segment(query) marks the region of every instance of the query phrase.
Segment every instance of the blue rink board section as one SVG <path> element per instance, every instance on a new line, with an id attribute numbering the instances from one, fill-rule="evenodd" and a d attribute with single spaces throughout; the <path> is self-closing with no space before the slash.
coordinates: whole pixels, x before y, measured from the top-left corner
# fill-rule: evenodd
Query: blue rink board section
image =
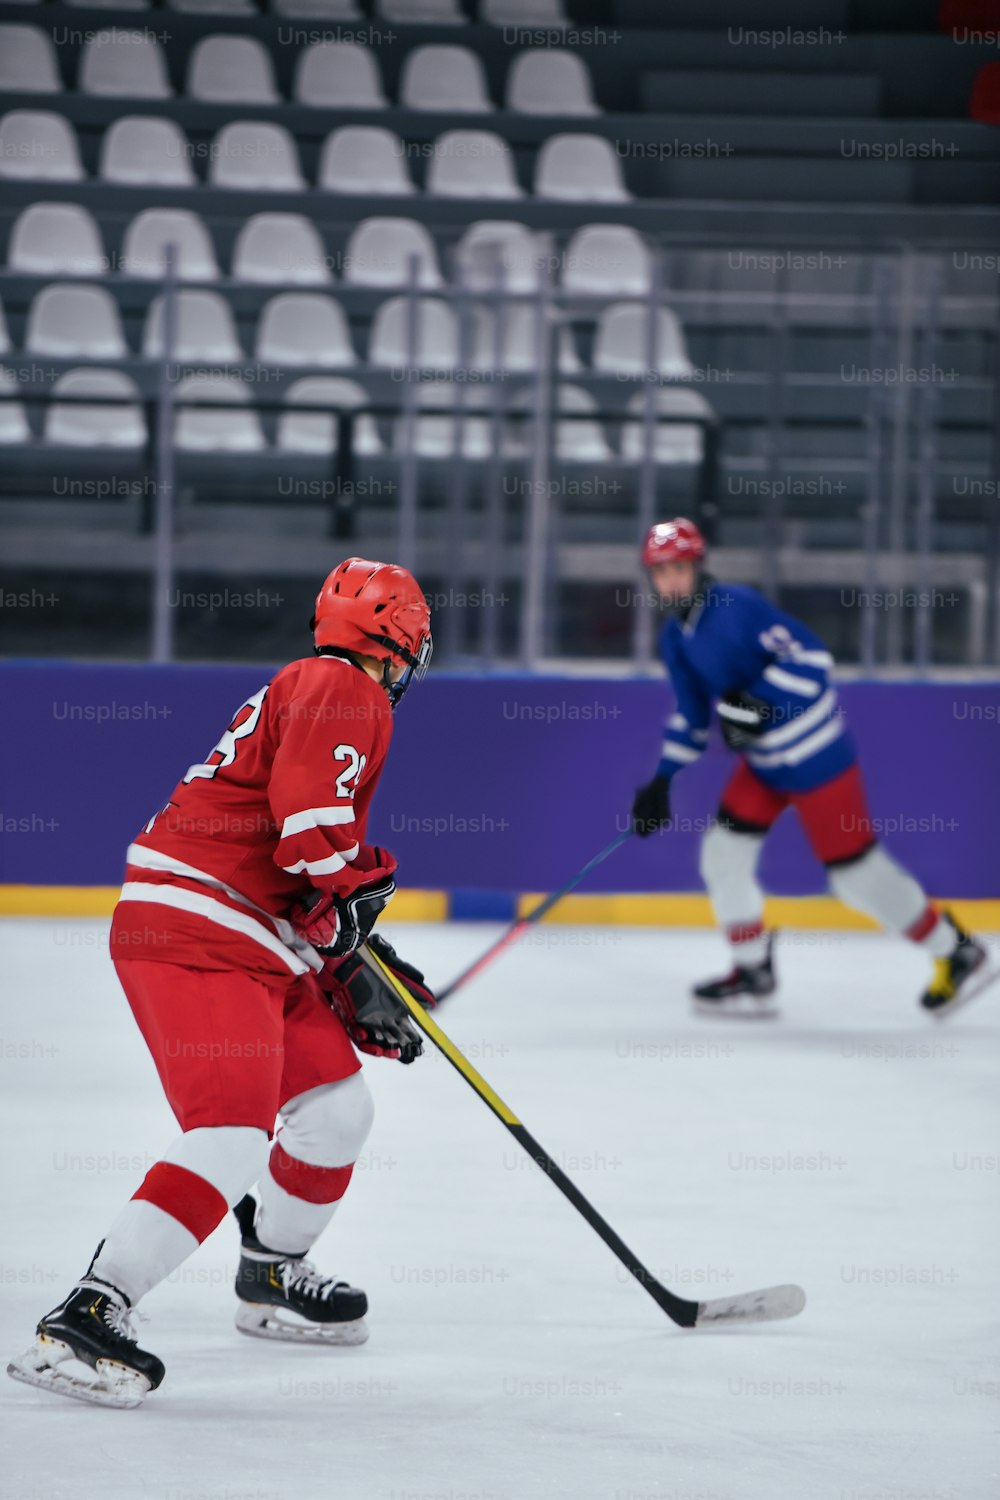
<path id="1" fill-rule="evenodd" d="M 396 715 L 394 742 L 373 807 L 369 837 L 397 854 L 403 886 L 448 891 L 455 917 L 510 919 L 512 892 L 555 889 L 626 826 L 634 788 L 654 772 L 671 691 L 662 681 L 506 676 L 463 677 L 439 673 L 413 688 Z M 126 844 L 167 798 L 189 765 L 204 758 L 244 699 L 259 688 L 277 668 L 244 666 L 83 664 L 29 661 L 0 663 L 3 700 L 12 718 L 0 740 L 0 884 L 114 885 L 122 878 Z M 841 704 L 859 744 L 875 831 L 933 893 L 972 899 L 1000 896 L 1000 681 L 973 684 L 852 682 L 840 686 Z M 698 891 L 697 845 L 736 761 L 714 732 L 702 761 L 682 771 L 673 784 L 675 826 L 665 835 L 625 844 L 580 889 L 607 892 Z M 825 874 L 807 847 L 793 814 L 784 814 L 766 846 L 760 874 L 775 895 L 822 892 Z"/>

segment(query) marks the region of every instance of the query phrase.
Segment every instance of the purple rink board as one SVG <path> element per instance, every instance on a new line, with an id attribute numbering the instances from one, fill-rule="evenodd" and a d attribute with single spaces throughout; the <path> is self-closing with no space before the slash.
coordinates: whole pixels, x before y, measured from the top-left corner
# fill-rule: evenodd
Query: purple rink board
<path id="1" fill-rule="evenodd" d="M 559 886 L 624 827 L 634 788 L 655 770 L 670 691 L 662 682 L 488 675 L 462 678 L 441 673 L 414 687 L 397 714 L 394 744 L 375 800 L 369 835 L 400 859 L 400 885 L 462 893 L 545 891 Z M 4 701 L 13 716 L 2 737 L 0 884 L 115 885 L 122 879 L 125 847 L 146 819 L 163 804 L 189 764 L 204 758 L 241 702 L 271 675 L 261 666 L 115 665 L 25 661 L 0 663 Z M 841 686 L 841 703 L 859 743 L 874 823 L 888 846 L 937 895 L 971 898 L 1000 897 L 1000 685 L 999 681 L 976 684 L 854 682 Z M 674 782 L 675 828 L 645 841 L 633 840 L 607 860 L 582 889 L 606 892 L 698 891 L 697 842 L 735 760 L 714 732 L 708 753 Z M 808 850 L 793 814 L 784 814 L 764 852 L 761 877 L 774 894 L 808 894 L 824 889 L 823 870 Z"/>

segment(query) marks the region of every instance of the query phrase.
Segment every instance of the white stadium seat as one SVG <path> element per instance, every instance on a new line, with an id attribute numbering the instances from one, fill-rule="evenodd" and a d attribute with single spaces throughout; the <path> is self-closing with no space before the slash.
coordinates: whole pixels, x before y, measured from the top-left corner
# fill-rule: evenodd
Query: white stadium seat
<path id="1" fill-rule="evenodd" d="M 469 225 L 455 249 L 455 263 L 465 284 L 477 290 L 494 290 L 497 286 L 498 269 L 501 274 L 503 288 L 509 292 L 531 292 L 538 288 L 542 249 L 535 234 L 519 222 L 507 220 L 481 220 Z"/>
<path id="2" fill-rule="evenodd" d="M 567 293 L 604 296 L 630 294 L 641 295 L 649 292 L 652 276 L 650 252 L 638 232 L 628 226 L 596 224 L 583 226 L 571 238 L 563 254 L 561 282 L 562 288 Z"/>
<path id="3" fill-rule="evenodd" d="M 606 439 L 600 420 L 590 415 L 598 409 L 593 396 L 582 388 L 567 384 L 558 384 L 554 404 L 557 412 L 565 416 L 576 413 L 580 415 L 578 420 L 555 420 L 555 455 L 561 462 L 603 463 L 612 459 L 614 455 Z M 535 401 L 534 391 L 527 390 L 518 394 L 511 403 L 511 413 L 524 412 L 529 420 L 520 422 L 507 446 L 512 456 L 523 455 L 529 451 L 532 442 L 531 419 Z"/>
<path id="4" fill-rule="evenodd" d="M 343 194 L 401 196 L 411 195 L 415 190 L 408 173 L 402 151 L 402 142 L 391 131 L 375 126 L 344 126 L 328 135 L 323 146 L 316 185 L 324 190 Z"/>
<path id="5" fill-rule="evenodd" d="M 449 197 L 512 200 L 523 196 L 515 175 L 512 152 L 503 138 L 493 132 L 457 130 L 444 133 L 436 139 L 428 169 L 426 188 L 429 193 Z"/>
<path id="6" fill-rule="evenodd" d="M 538 368 L 535 351 L 536 309 L 532 303 L 512 303 L 506 306 L 503 323 L 503 344 L 500 369 L 516 373 L 528 373 Z M 485 309 L 477 309 L 475 314 L 472 365 L 476 370 L 492 370 L 496 368 L 495 352 L 497 339 L 495 314 Z M 558 329 L 555 352 L 556 367 L 562 374 L 579 374 L 582 369 L 569 329 L 564 326 Z"/>
<path id="7" fill-rule="evenodd" d="M 257 411 L 239 409 L 249 406 L 251 399 L 248 389 L 241 380 L 227 376 L 210 374 L 189 376 L 179 382 L 175 394 L 178 401 L 184 400 L 209 403 L 203 408 L 178 408 L 175 412 L 174 438 L 176 447 L 182 451 L 219 452 L 260 452 L 266 447 Z M 228 401 L 231 406 L 212 409 L 210 403 Z"/>
<path id="8" fill-rule="evenodd" d="M 426 25 L 431 24 L 462 24 L 467 20 L 455 0 L 376 0 L 376 14 L 383 19 L 399 23 Z"/>
<path id="9" fill-rule="evenodd" d="M 192 211 L 177 209 L 150 209 L 142 212 L 131 221 L 124 237 L 120 269 L 123 275 L 160 279 L 164 273 L 164 250 L 167 243 L 175 246 L 175 274 L 179 280 L 205 281 L 218 279 L 219 270 L 211 237 L 203 220 Z"/>
<path id="10" fill-rule="evenodd" d="M 77 87 L 81 92 L 103 97 L 168 98 L 172 93 L 163 52 L 158 42 L 144 33 L 117 29 L 101 31 L 86 43 L 82 56 Z"/>
<path id="11" fill-rule="evenodd" d="M 412 361 L 415 365 L 437 371 L 449 371 L 455 368 L 458 351 L 457 323 L 451 307 L 441 299 L 421 298 L 417 301 L 416 346 L 412 354 Z M 383 367 L 404 368 L 411 364 L 411 355 L 408 345 L 409 299 L 400 295 L 382 303 L 377 310 L 371 326 L 368 349 L 368 362 Z"/>
<path id="12" fill-rule="evenodd" d="M 364 17 L 355 0 L 272 0 L 272 8 L 280 14 L 295 18 L 304 18 L 320 20 L 334 20 L 363 21 Z"/>
<path id="13" fill-rule="evenodd" d="M 331 297 L 314 293 L 285 293 L 270 299 L 261 312 L 256 335 L 255 356 L 263 364 L 290 365 L 309 365 L 334 368 L 348 367 L 356 362 L 346 316 L 340 304 Z"/>
<path id="14" fill-rule="evenodd" d="M 643 375 L 648 369 L 649 309 L 644 303 L 622 303 L 607 307 L 601 314 L 596 335 L 593 359 L 594 370 L 617 375 Z M 657 322 L 657 373 L 664 378 L 684 378 L 690 376 L 693 368 L 687 353 L 682 327 L 676 315 L 670 309 L 660 308 Z"/>
<path id="15" fill-rule="evenodd" d="M 480 460 L 489 457 L 491 450 L 491 424 L 489 418 L 474 414 L 488 404 L 489 394 L 483 387 L 444 381 L 432 381 L 418 386 L 418 414 L 415 421 L 414 446 L 418 457 L 433 460 L 450 460 L 460 453 L 465 458 Z M 405 415 L 394 419 L 394 450 L 399 454 L 405 453 L 408 439 L 408 423 Z M 461 390 L 464 402 L 461 439 L 459 444 L 459 422 L 455 411 Z"/>
<path id="16" fill-rule="evenodd" d="M 216 34 L 202 38 L 193 49 L 187 67 L 187 94 L 203 101 L 229 103 L 274 104 L 281 101 L 274 80 L 271 56 L 255 37 L 229 34 Z"/>
<path id="17" fill-rule="evenodd" d="M 0 177 L 9 179 L 53 182 L 82 180 L 84 176 L 73 126 L 60 116 L 47 111 L 15 110 L 0 118 Z"/>
<path id="18" fill-rule="evenodd" d="M 191 163 L 191 149 L 185 133 L 173 120 L 142 116 L 128 115 L 115 120 L 107 129 L 102 141 L 98 174 L 103 180 L 138 186 L 154 185 L 158 186 L 185 187 L 194 185 L 196 180 Z"/>
<path id="19" fill-rule="evenodd" d="M 183 289 L 176 293 L 176 315 L 174 333 L 174 346 L 169 357 L 178 361 L 222 364 L 241 361 L 244 356 L 238 341 L 232 313 L 228 304 L 216 291 Z M 143 355 L 154 358 L 163 356 L 163 297 L 161 293 L 154 298 L 147 313 L 143 341 Z"/>
<path id="20" fill-rule="evenodd" d="M 485 72 L 478 56 L 466 47 L 430 45 L 414 49 L 405 58 L 400 81 L 399 96 L 401 105 L 416 110 L 449 113 L 480 113 L 492 111 L 493 106 L 489 97 Z"/>
<path id="21" fill-rule="evenodd" d="M 342 109 L 384 109 L 388 103 L 384 94 L 377 55 L 367 47 L 348 42 L 320 41 L 304 49 L 297 58 L 293 88 L 294 101 L 305 105 Z"/>
<path id="22" fill-rule="evenodd" d="M 5 399 L 0 401 L 0 445 L 18 444 L 28 442 L 31 435 L 23 403 Z M 0 393 L 12 393 L 18 390 L 18 380 L 12 371 L 0 366 Z"/>
<path id="23" fill-rule="evenodd" d="M 107 271 L 108 265 L 97 224 L 88 210 L 77 204 L 36 203 L 23 211 L 13 225 L 8 252 L 9 269 L 45 274 L 101 275 Z"/>
<path id="24" fill-rule="evenodd" d="M 321 456 L 327 456 L 337 452 L 338 426 L 335 416 L 316 412 L 300 412 L 288 411 L 279 418 L 277 433 L 277 448 L 282 451 Z M 285 392 L 285 403 L 291 407 L 297 403 L 329 405 L 334 411 L 349 410 L 366 403 L 368 398 L 363 388 L 353 381 L 337 377 L 313 376 L 295 381 Z M 384 451 L 373 416 L 365 412 L 355 419 L 352 432 L 352 452 L 359 457 L 377 456 Z"/>
<path id="25" fill-rule="evenodd" d="M 479 19 L 486 23 L 503 26 L 536 27 L 540 26 L 548 28 L 567 26 L 568 21 L 562 9 L 561 0 L 480 0 Z"/>
<path id="26" fill-rule="evenodd" d="M 212 186 L 247 192 L 300 192 L 307 186 L 300 170 L 297 147 L 291 133 L 282 125 L 253 121 L 237 121 L 223 127 L 213 139 L 208 178 Z"/>
<path id="27" fill-rule="evenodd" d="M 362 221 L 351 234 L 345 250 L 343 280 L 349 284 L 386 288 L 393 288 L 407 285 L 409 280 L 409 263 L 414 256 L 417 261 L 417 284 L 422 289 L 436 289 L 443 284 L 433 240 L 425 227 L 412 220 L 400 218 L 374 217 Z"/>
<path id="28" fill-rule="evenodd" d="M 701 463 L 704 451 L 703 430 L 697 425 L 657 421 L 655 428 L 653 459 L 660 465 Z M 712 410 L 705 398 L 695 391 L 657 388 L 653 391 L 657 414 L 665 415 L 713 416 Z M 647 393 L 641 390 L 628 400 L 627 409 L 641 418 L 622 424 L 622 456 L 627 462 L 640 463 L 644 457 L 644 427 L 643 418 Z"/>
<path id="29" fill-rule="evenodd" d="M 620 163 L 610 143 L 602 137 L 588 134 L 558 134 L 545 141 L 537 158 L 535 172 L 535 194 L 555 200 L 579 202 L 626 202 L 631 197 L 624 184 Z"/>
<path id="30" fill-rule="evenodd" d="M 49 444 L 80 447 L 134 448 L 144 446 L 147 440 L 147 427 L 138 389 L 133 380 L 121 371 L 88 367 L 66 371 L 52 386 L 53 396 L 114 396 L 134 398 L 136 404 L 85 404 L 81 402 L 54 401 L 45 407 L 44 439 Z"/>
<path id="31" fill-rule="evenodd" d="M 305 285 L 325 284 L 332 280 L 322 239 L 314 224 L 303 215 L 288 213 L 261 213 L 253 216 L 244 224 L 237 237 L 233 252 L 232 273 L 234 279 L 258 283 L 297 283 Z"/>
<path id="32" fill-rule="evenodd" d="M 60 358 L 79 356 L 98 359 L 125 358 L 128 354 L 117 305 L 108 291 L 102 287 L 55 283 L 44 288 L 34 296 L 28 315 L 24 344 L 26 352 Z"/>
<path id="33" fill-rule="evenodd" d="M 600 112 L 593 98 L 590 76 L 585 64 L 580 57 L 568 51 L 542 48 L 522 52 L 511 63 L 506 82 L 506 107 L 511 111 L 534 115 L 569 115 L 592 116 Z"/>
<path id="34" fill-rule="evenodd" d="M 252 0 L 166 0 L 167 4 L 175 10 L 203 15 L 258 15 L 258 9 Z"/>
<path id="35" fill-rule="evenodd" d="M 53 45 L 48 33 L 34 25 L 12 23 L 0 25 L 0 92 L 58 93 L 62 91 Z"/>

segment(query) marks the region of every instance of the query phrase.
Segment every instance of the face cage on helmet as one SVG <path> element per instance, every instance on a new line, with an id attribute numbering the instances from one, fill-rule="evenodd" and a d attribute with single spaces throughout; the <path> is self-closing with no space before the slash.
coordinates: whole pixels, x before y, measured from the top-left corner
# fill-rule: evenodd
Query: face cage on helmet
<path id="1" fill-rule="evenodd" d="M 433 653 L 433 642 L 430 633 L 424 636 L 415 654 L 411 653 L 399 643 L 394 641 L 390 637 L 370 635 L 370 639 L 391 649 L 395 655 L 402 657 L 406 664 L 406 670 L 396 682 L 391 681 L 389 675 L 391 664 L 389 660 L 383 662 L 383 684 L 389 696 L 391 709 L 395 709 L 412 682 L 421 680 L 427 673 Z"/>

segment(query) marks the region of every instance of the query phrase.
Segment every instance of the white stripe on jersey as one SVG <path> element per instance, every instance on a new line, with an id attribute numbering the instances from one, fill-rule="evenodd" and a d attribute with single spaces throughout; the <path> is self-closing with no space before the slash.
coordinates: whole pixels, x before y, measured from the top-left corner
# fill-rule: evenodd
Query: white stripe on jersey
<path id="1" fill-rule="evenodd" d="M 755 741 L 755 747 L 764 750 L 786 745 L 810 732 L 817 727 L 827 718 L 836 702 L 836 692 L 830 688 L 818 702 L 804 712 L 780 727 L 769 731 L 757 737 Z"/>
<path id="2" fill-rule="evenodd" d="M 168 854 L 131 843 L 126 852 L 126 864 L 162 873 L 179 875 L 221 892 L 239 904 L 258 914 L 272 924 L 282 942 L 305 960 L 308 966 L 318 972 L 323 967 L 323 960 L 306 940 L 299 935 L 290 922 L 261 908 L 242 893 L 219 879 Z"/>
<path id="3" fill-rule="evenodd" d="M 126 882 L 121 891 L 120 900 L 159 904 L 191 913 L 233 931 L 238 932 L 256 942 L 278 957 L 297 975 L 308 973 L 311 966 L 301 959 L 272 932 L 254 917 L 234 910 L 211 896 L 179 887 L 143 882 Z"/>
<path id="4" fill-rule="evenodd" d="M 332 874 L 356 858 L 359 852 L 359 844 L 355 843 L 343 852 L 335 852 L 328 856 L 316 861 L 301 859 L 292 865 L 282 867 L 290 874 L 306 873 L 312 876 Z"/>
<path id="5" fill-rule="evenodd" d="M 356 813 L 354 806 L 348 807 L 331 807 L 309 808 L 286 817 L 282 825 L 280 837 L 285 838 L 312 828 L 340 825 L 355 821 Z"/>
<path id="6" fill-rule="evenodd" d="M 821 693 L 821 685 L 811 679 L 798 676 L 783 670 L 775 665 L 771 665 L 763 670 L 762 677 L 773 685 L 800 696 L 815 697 Z"/>
<path id="7" fill-rule="evenodd" d="M 794 663 L 822 668 L 828 671 L 833 667 L 834 662 L 831 653 L 824 650 L 805 650 L 796 643 L 792 647 L 791 657 Z"/>
<path id="8" fill-rule="evenodd" d="M 662 754 L 664 758 L 672 759 L 682 763 L 689 763 L 697 760 L 702 753 L 700 749 L 679 744 L 668 740 L 664 742 Z"/>
<path id="9" fill-rule="evenodd" d="M 835 718 L 829 721 L 813 734 L 799 741 L 789 748 L 769 753 L 748 752 L 747 759 L 752 766 L 765 768 L 783 765 L 796 765 L 824 748 L 841 734 L 843 727 L 839 719 Z"/>

